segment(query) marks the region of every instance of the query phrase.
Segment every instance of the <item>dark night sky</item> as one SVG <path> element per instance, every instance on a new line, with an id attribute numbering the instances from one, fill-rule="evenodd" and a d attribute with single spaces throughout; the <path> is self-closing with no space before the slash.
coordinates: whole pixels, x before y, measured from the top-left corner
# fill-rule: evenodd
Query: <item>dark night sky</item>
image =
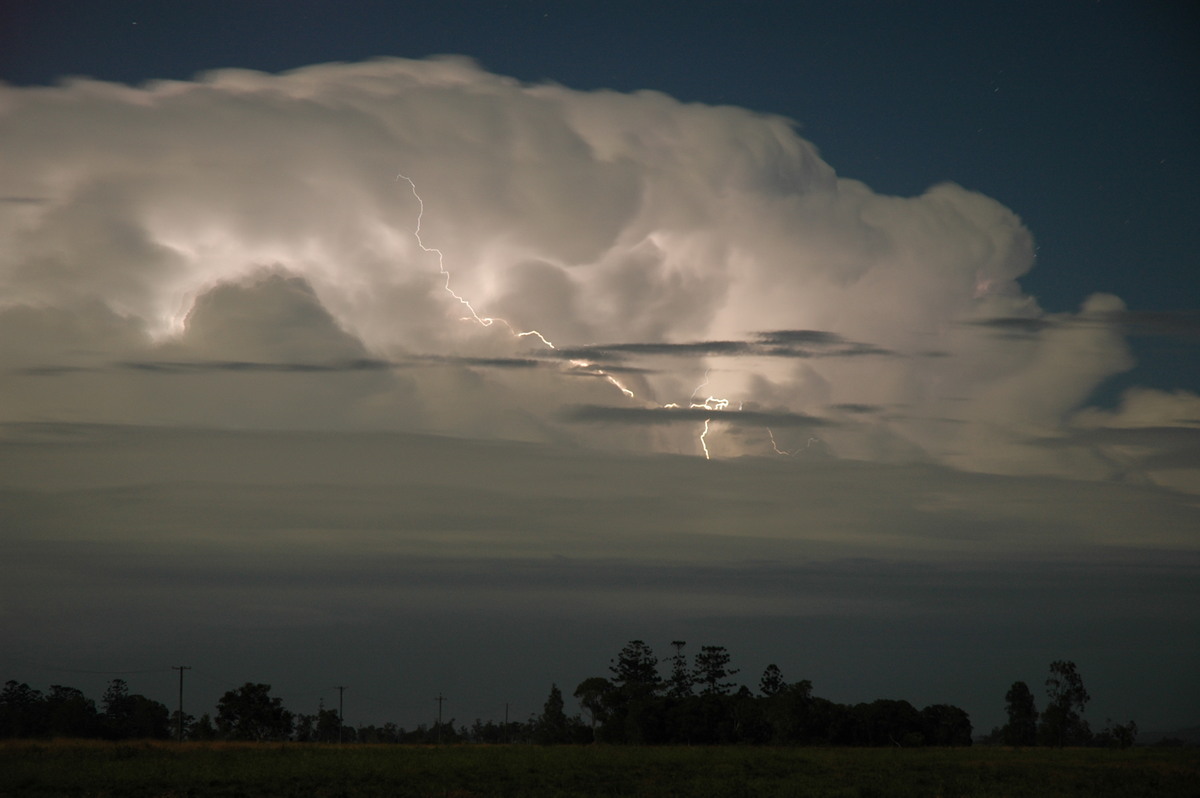
<path id="1" fill-rule="evenodd" d="M 349 682 L 381 708 L 362 722 L 421 719 L 435 691 L 454 693 L 466 723 L 511 699 L 533 712 L 550 682 L 594 675 L 629 637 L 729 644 L 751 685 L 769 656 L 837 701 L 895 696 L 963 704 L 986 732 L 1012 679 L 1038 685 L 1049 660 L 1076 657 L 1117 721 L 1152 702 L 1150 684 L 1172 685 L 1181 695 L 1138 716 L 1143 728 L 1195 722 L 1197 509 L 1199 366 L 1200 25 L 1195 4 L 1164 2 L 485 2 L 0 0 L 0 233 L 21 242 L 0 260 L 0 542 L 17 555 L 0 568 L 0 624 L 27 654 L 0 661 L 0 677 L 72 683 L 58 668 L 108 670 L 187 658 L 204 674 L 275 682 L 298 706 L 314 684 Z M 558 325 L 571 345 L 630 344 L 603 367 L 638 387 L 640 405 L 505 340 L 472 337 L 434 308 L 411 230 L 415 209 L 396 168 L 417 176 L 428 230 L 462 287 L 524 325 Z M 713 433 L 714 463 L 697 458 L 702 407 L 661 426 L 666 400 L 683 401 L 713 365 L 714 391 L 746 390 L 745 414 Z M 329 67 L 283 77 L 197 77 L 225 67 L 274 73 L 379 57 L 419 60 L 386 66 L 396 95 L 370 95 L 373 75 Z M 813 347 L 781 353 L 743 383 L 718 384 L 768 348 L 770 330 L 791 331 Z M 958 254 L 981 261 L 975 301 L 951 288 Z M 894 255 L 910 271 L 871 284 L 856 269 Z M 708 338 L 743 355 L 705 360 L 671 348 Z M 149 100 L 65 80 L 74 75 L 145 88 Z M 639 281 L 635 265 L 676 267 L 677 283 Z M 563 129 L 626 158 L 584 158 Z M 482 681 L 469 664 L 481 649 L 493 651 L 495 672 Z M 758 114 L 787 117 L 828 168 L 791 135 Z M 1021 267 L 1023 235 L 1004 207 L 1031 233 L 1037 261 Z M 644 221 L 629 213 L 633 196 L 657 196 Z M 423 60 L 441 54 L 473 58 L 477 70 Z M 396 662 L 409 669 L 408 686 L 385 685 Z M 945 695 L 929 688 L 930 670 L 946 666 Z M 237 256 L 281 271 L 254 278 Z M 803 205 L 823 191 L 848 205 Z M 779 198 L 773 179 L 807 187 Z M 206 89 L 173 95 L 158 80 Z M 158 610 L 178 590 L 179 618 Z M 413 638 L 440 652 L 419 657 Z"/>

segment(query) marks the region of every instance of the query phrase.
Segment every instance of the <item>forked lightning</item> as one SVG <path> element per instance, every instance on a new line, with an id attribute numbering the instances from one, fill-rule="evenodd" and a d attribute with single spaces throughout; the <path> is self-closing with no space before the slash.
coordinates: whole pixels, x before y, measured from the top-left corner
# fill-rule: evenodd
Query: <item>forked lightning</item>
<path id="1" fill-rule="evenodd" d="M 418 245 L 424 252 L 436 254 L 439 273 L 444 278 L 443 289 L 470 313 L 462 320 L 473 321 L 484 327 L 490 327 L 498 323 L 505 327 L 515 338 L 535 337 L 548 349 L 557 349 L 552 341 L 538 330 L 519 331 L 505 319 L 480 315 L 470 301 L 453 290 L 450 285 L 451 275 L 445 267 L 443 252 L 439 248 L 427 246 L 420 235 L 425 208 L 423 199 L 418 192 L 414 180 L 399 172 L 394 180 L 407 182 L 419 207 L 413 234 Z M 613 385 L 629 398 L 635 398 L 635 393 L 606 371 L 583 359 L 573 359 L 568 362 L 573 370 L 601 378 Z M 706 370 L 704 381 L 693 390 L 688 409 L 701 409 L 717 412 L 729 410 L 731 402 L 727 399 L 709 396 L 702 401 L 697 401 L 696 397 L 700 390 L 709 384 L 709 372 Z M 712 459 L 707 443 L 711 419 L 705 419 L 699 438 L 699 443 L 706 459 Z M 665 409 L 680 408 L 678 403 L 670 403 L 661 406 Z M 776 447 L 773 434 L 770 441 L 776 453 L 787 454 Z"/>

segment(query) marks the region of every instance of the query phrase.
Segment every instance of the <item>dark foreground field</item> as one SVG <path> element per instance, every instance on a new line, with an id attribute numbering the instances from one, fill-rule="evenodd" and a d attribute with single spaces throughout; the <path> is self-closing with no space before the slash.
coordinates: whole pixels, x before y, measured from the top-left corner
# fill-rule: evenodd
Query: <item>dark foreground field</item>
<path id="1" fill-rule="evenodd" d="M 1200 796 L 1200 753 L 1195 749 L 1068 750 L 975 748 L 933 749 L 696 748 L 481 746 L 426 747 L 289 744 L 192 744 L 57 741 L 0 743 L 0 796 L 389 796 L 786 796 L 1176 796 Z"/>

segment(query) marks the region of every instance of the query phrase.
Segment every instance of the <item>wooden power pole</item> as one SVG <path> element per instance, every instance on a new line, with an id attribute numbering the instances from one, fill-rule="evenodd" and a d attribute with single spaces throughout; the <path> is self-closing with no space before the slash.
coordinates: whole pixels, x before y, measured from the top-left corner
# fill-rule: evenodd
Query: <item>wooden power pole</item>
<path id="1" fill-rule="evenodd" d="M 343 740 L 343 728 L 344 724 L 343 703 L 343 694 L 346 687 L 344 686 L 337 686 L 334 688 L 339 690 L 339 710 L 338 714 L 339 722 L 339 730 L 338 741 L 340 745 Z"/>
<path id="2" fill-rule="evenodd" d="M 184 671 L 191 668 L 191 666 L 172 666 L 172 669 L 179 671 L 178 717 L 178 740 L 181 744 L 183 740 L 184 728 L 183 700 L 183 683 Z"/>

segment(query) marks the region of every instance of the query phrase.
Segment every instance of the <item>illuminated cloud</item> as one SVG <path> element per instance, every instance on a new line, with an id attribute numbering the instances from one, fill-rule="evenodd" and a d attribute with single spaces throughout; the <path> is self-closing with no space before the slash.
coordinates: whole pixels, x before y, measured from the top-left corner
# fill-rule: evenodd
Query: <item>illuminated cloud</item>
<path id="1" fill-rule="evenodd" d="M 738 433 L 711 440 L 718 455 L 774 455 L 808 446 L 810 426 L 782 420 L 854 416 L 822 431 L 823 450 L 840 457 L 944 464 L 970 470 L 1109 478 L 1119 473 L 1092 445 L 1074 444 L 1067 421 L 1105 379 L 1130 367 L 1125 329 L 1168 323 L 1129 314 L 1117 297 L 1094 295 L 1077 314 L 1046 315 L 1016 281 L 1035 264 L 1032 237 L 1014 213 L 990 198 L 946 182 L 914 197 L 885 196 L 837 174 L 785 119 L 734 108 L 682 103 L 659 93 L 582 92 L 493 76 L 464 58 L 317 65 L 279 75 L 233 70 L 133 87 L 80 79 L 50 88 L 0 88 L 5 158 L 0 168 L 0 263 L 3 419 L 398 430 L 596 446 L 633 452 L 700 453 L 696 429 L 673 423 L 646 435 L 645 423 L 666 406 L 712 395 L 744 409 Z"/>

